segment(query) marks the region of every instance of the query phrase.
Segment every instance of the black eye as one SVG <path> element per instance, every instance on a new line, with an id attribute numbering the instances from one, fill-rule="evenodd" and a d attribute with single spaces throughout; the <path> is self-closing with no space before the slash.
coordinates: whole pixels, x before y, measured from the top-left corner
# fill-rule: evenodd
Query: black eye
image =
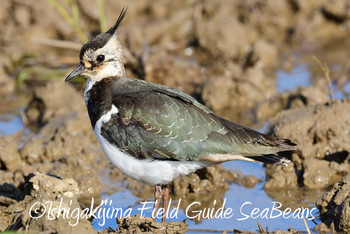
<path id="1" fill-rule="evenodd" d="M 98 55 L 96 59 L 99 63 L 100 62 L 104 61 L 105 57 L 104 55 Z"/>

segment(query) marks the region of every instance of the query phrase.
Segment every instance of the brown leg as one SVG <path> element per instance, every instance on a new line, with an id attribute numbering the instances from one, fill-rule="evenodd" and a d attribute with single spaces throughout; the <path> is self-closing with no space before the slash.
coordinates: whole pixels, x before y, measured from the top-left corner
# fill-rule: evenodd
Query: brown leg
<path id="1" fill-rule="evenodd" d="M 162 185 L 162 190 L 163 200 L 164 214 L 162 220 L 162 222 L 166 222 L 166 218 L 168 206 L 169 194 L 169 190 L 167 185 Z"/>
<path id="2" fill-rule="evenodd" d="M 157 213 L 159 208 L 160 202 L 161 204 L 162 194 L 162 189 L 160 185 L 156 185 L 155 187 L 154 198 L 155 196 L 155 201 L 154 208 L 152 213 L 152 215 L 154 211 L 155 217 L 152 217 L 154 222 L 156 219 Z"/>

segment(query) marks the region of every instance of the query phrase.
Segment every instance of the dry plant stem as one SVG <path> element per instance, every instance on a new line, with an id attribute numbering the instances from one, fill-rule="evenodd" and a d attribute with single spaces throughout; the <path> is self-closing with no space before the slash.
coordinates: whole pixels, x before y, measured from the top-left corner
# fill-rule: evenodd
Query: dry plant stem
<path id="1" fill-rule="evenodd" d="M 38 44 L 40 45 L 49 46 L 57 48 L 72 50 L 76 50 L 78 51 L 80 50 L 82 45 L 80 43 L 68 41 L 51 39 L 34 38 L 33 41 L 33 42 Z M 123 48 L 124 54 L 126 61 L 127 61 L 136 66 L 138 63 L 137 59 L 127 48 Z"/>
<path id="2" fill-rule="evenodd" d="M 110 199 L 108 198 L 107 198 L 101 202 L 92 212 L 94 215 L 96 213 L 99 208 L 106 204 L 108 203 L 106 202 Z"/>
<path id="3" fill-rule="evenodd" d="M 103 32 L 107 31 L 106 16 L 104 8 L 104 1 L 106 0 L 97 0 L 98 7 L 99 13 L 99 20 L 100 28 L 101 32 Z"/>
<path id="4" fill-rule="evenodd" d="M 76 3 L 72 3 L 71 8 L 72 16 L 73 22 L 72 20 L 74 30 L 76 31 L 80 30 L 79 25 L 79 11 L 78 7 Z M 86 36 L 83 33 L 84 37 Z M 83 38 L 84 40 L 86 39 L 84 38 Z M 85 42 L 88 40 L 84 41 Z"/>
<path id="5" fill-rule="evenodd" d="M 69 14 L 68 13 L 60 3 L 56 0 L 46 0 L 51 3 L 55 8 L 68 24 L 73 25 L 73 21 Z"/>
<path id="6" fill-rule="evenodd" d="M 264 229 L 263 229 L 261 225 L 257 220 L 258 228 L 260 233 L 266 233 Z"/>
<path id="7" fill-rule="evenodd" d="M 49 46 L 57 48 L 80 51 L 82 44 L 80 43 L 68 41 L 51 39 L 39 38 L 33 38 L 32 41 L 36 44 L 45 46 Z"/>
<path id="8" fill-rule="evenodd" d="M 311 234 L 310 230 L 307 224 L 305 217 L 303 215 L 303 221 L 306 228 L 308 234 Z"/>
<path id="9" fill-rule="evenodd" d="M 329 96 L 330 94 L 330 100 L 333 100 L 334 98 L 333 90 L 332 88 L 332 84 L 330 76 L 330 71 L 328 65 L 326 63 L 322 64 L 320 60 L 314 56 L 313 59 L 314 57 L 314 59 L 318 64 L 322 70 L 324 74 L 328 84 Z"/>
<path id="10" fill-rule="evenodd" d="M 77 5 L 74 3 L 71 4 L 72 14 L 72 16 L 70 16 L 70 15 L 62 5 L 56 0 L 46 0 L 51 3 L 59 13 L 64 19 L 74 30 L 78 36 L 81 41 L 81 42 L 86 43 L 88 40 L 84 33 L 82 31 L 79 26 L 79 13 Z"/>

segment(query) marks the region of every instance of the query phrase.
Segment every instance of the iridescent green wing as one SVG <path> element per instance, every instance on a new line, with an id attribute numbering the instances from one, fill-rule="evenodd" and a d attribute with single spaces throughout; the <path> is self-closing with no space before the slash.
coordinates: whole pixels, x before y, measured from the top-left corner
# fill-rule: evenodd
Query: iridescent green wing
<path id="1" fill-rule="evenodd" d="M 162 86 L 137 80 L 133 80 L 127 83 L 119 84 L 117 92 L 113 94 L 113 103 L 118 109 L 118 116 L 114 118 L 109 127 L 105 127 L 102 133 L 119 147 L 137 157 L 142 158 L 153 158 L 169 160 L 199 160 L 204 159 L 210 155 L 216 155 L 235 154 L 245 156 L 255 156 L 263 154 L 270 154 L 278 151 L 278 145 L 264 135 L 253 130 L 243 127 L 220 118 L 211 112 L 208 108 L 201 104 L 191 97 L 176 90 Z"/>
<path id="2" fill-rule="evenodd" d="M 114 104 L 118 109 L 119 119 L 115 117 L 113 125 L 116 131 L 108 133 L 115 136 L 113 141 L 118 142 L 118 146 L 141 158 L 153 158 L 173 160 L 196 160 L 205 155 L 211 152 L 224 152 L 230 150 L 231 147 L 227 144 L 218 145 L 212 144 L 217 139 L 224 136 L 228 131 L 218 122 L 209 115 L 192 104 L 156 91 L 132 93 L 127 95 L 115 96 L 115 100 Z"/>

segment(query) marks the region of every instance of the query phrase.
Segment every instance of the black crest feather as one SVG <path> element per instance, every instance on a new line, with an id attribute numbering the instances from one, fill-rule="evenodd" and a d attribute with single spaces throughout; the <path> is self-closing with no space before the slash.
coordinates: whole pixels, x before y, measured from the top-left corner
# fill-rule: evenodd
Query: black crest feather
<path id="1" fill-rule="evenodd" d="M 114 34 L 117 29 L 124 18 L 126 14 L 127 10 L 127 7 L 123 7 L 123 8 L 114 26 L 107 31 L 106 33 L 112 35 Z"/>
<path id="2" fill-rule="evenodd" d="M 127 7 L 124 7 L 121 12 L 114 26 L 111 28 L 105 33 L 100 34 L 82 46 L 80 53 L 80 59 L 81 61 L 85 52 L 85 51 L 89 49 L 96 50 L 103 47 L 114 34 L 125 16 L 126 15 Z"/>

